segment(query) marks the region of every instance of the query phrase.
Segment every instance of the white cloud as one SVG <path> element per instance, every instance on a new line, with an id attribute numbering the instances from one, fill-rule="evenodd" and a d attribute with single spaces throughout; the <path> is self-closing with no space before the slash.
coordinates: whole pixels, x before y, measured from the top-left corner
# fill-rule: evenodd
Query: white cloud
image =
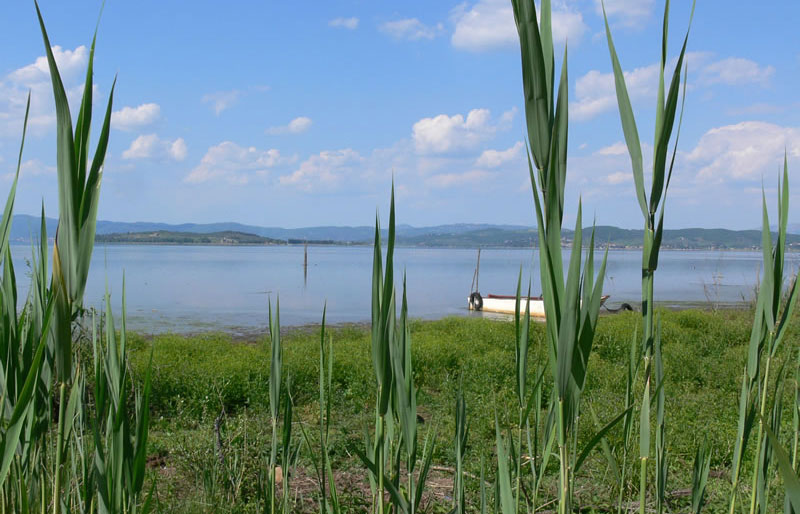
<path id="1" fill-rule="evenodd" d="M 505 150 L 500 151 L 492 149 L 485 150 L 479 157 L 476 162 L 476 166 L 491 168 L 495 168 L 505 163 L 516 159 L 520 154 L 524 146 L 522 142 L 517 142 L 511 147 Z"/>
<path id="2" fill-rule="evenodd" d="M 202 102 L 211 105 L 212 110 L 218 115 L 222 113 L 222 112 L 235 104 L 241 96 L 241 91 L 237 90 L 232 90 L 228 91 L 223 91 L 207 94 L 202 97 Z"/>
<path id="3" fill-rule="evenodd" d="M 617 108 L 617 101 L 613 73 L 602 73 L 596 70 L 591 70 L 577 80 L 575 87 L 576 100 L 570 103 L 570 118 L 577 120 L 588 120 L 603 112 Z M 654 64 L 624 72 L 625 79 L 629 97 L 633 100 L 655 97 L 659 73 L 659 64 Z"/>
<path id="4" fill-rule="evenodd" d="M 641 28 L 641 25 L 649 18 L 655 7 L 655 0 L 604 0 L 604 3 L 599 0 L 595 0 L 596 12 L 601 17 L 603 12 L 602 2 L 605 4 L 605 10 L 609 18 L 616 20 L 624 26 Z"/>
<path id="5" fill-rule="evenodd" d="M 187 148 L 185 142 L 181 137 L 174 140 L 161 139 L 155 134 L 145 134 L 136 138 L 131 144 L 122 154 L 122 158 L 126 160 L 147 159 L 183 161 L 187 155 Z"/>
<path id="6" fill-rule="evenodd" d="M 267 131 L 267 133 L 272 135 L 291 134 L 298 134 L 306 132 L 312 125 L 312 120 L 304 116 L 303 116 L 292 119 L 287 125 L 270 127 Z"/>
<path id="7" fill-rule="evenodd" d="M 119 110 L 113 112 L 111 122 L 113 128 L 126 131 L 132 130 L 146 126 L 157 120 L 160 116 L 160 106 L 155 103 L 147 103 L 134 107 L 126 106 Z"/>
<path id="8" fill-rule="evenodd" d="M 183 138 L 177 138 L 169 144 L 168 155 L 173 159 L 177 161 L 183 161 L 186 157 L 188 153 L 188 149 L 186 144 Z"/>
<path id="9" fill-rule="evenodd" d="M 492 123 L 490 111 L 486 109 L 473 109 L 465 117 L 460 114 L 449 116 L 445 114 L 441 114 L 432 118 L 424 118 L 418 121 L 413 125 L 412 132 L 414 142 L 417 151 L 422 154 L 439 153 L 447 153 L 459 150 L 472 149 L 478 144 L 491 138 L 499 130 L 508 128 L 514 115 L 514 110 L 505 112 L 498 123 Z"/>
<path id="10" fill-rule="evenodd" d="M 615 172 L 606 176 L 605 178 L 607 183 L 613 185 L 620 184 L 632 180 L 632 173 L 619 171 L 620 172 Z"/>
<path id="11" fill-rule="evenodd" d="M 336 17 L 338 18 L 331 19 L 328 23 L 329 26 L 334 27 L 343 28 L 353 30 L 357 28 L 359 23 L 359 18 L 355 17 Z"/>
<path id="12" fill-rule="evenodd" d="M 434 26 L 429 26 L 423 23 L 418 18 L 408 18 L 383 23 L 378 27 L 381 31 L 397 39 L 404 39 L 413 41 L 424 39 L 433 39 L 444 31 L 443 23 L 439 23 Z"/>
<path id="13" fill-rule="evenodd" d="M 82 45 L 73 50 L 65 49 L 58 45 L 51 47 L 59 72 L 63 79 L 72 77 L 79 71 L 84 69 L 88 60 L 88 49 Z M 23 84 L 32 84 L 50 80 L 49 66 L 46 56 L 40 56 L 33 63 L 18 69 L 9 74 L 9 78 L 14 81 Z"/>
<path id="14" fill-rule="evenodd" d="M 455 24 L 455 29 L 451 38 L 452 45 L 459 49 L 471 51 L 484 51 L 498 48 L 518 46 L 518 36 L 514 20 L 513 12 L 510 2 L 503 0 L 479 0 L 474 5 L 461 4 L 452 11 L 451 17 Z M 552 12 L 553 39 L 559 44 L 569 41 L 570 45 L 576 45 L 588 28 L 584 22 L 582 14 L 559 3 Z"/>
<path id="15" fill-rule="evenodd" d="M 266 176 L 272 168 L 292 161 L 292 159 L 283 157 L 277 149 L 261 150 L 254 147 L 242 147 L 230 141 L 225 141 L 217 145 L 210 147 L 197 166 L 184 178 L 184 182 L 200 183 L 212 180 L 222 180 L 234 184 L 247 184 L 253 176 L 260 177 Z"/>
<path id="16" fill-rule="evenodd" d="M 604 147 L 594 152 L 598 155 L 624 155 L 628 153 L 627 145 L 624 142 L 620 141 L 608 146 Z"/>
<path id="17" fill-rule="evenodd" d="M 731 57 L 711 62 L 713 54 L 708 52 L 688 52 L 684 61 L 689 63 L 690 70 L 697 70 L 697 85 L 708 87 L 718 84 L 739 85 L 755 83 L 766 87 L 775 70 L 770 66 L 761 66 L 747 59 Z M 595 70 L 591 70 L 577 80 L 575 86 L 576 100 L 570 102 L 570 118 L 580 121 L 588 120 L 606 111 L 616 110 L 617 104 L 613 72 L 605 73 Z M 632 101 L 644 99 L 655 99 L 658 85 L 659 62 L 624 72 L 627 90 Z M 665 79 L 667 86 L 671 78 L 671 71 L 677 62 L 675 57 L 668 62 Z M 690 72 L 690 79 L 695 75 Z"/>
<path id="18" fill-rule="evenodd" d="M 337 186 L 356 171 L 358 166 L 364 162 L 364 158 L 357 152 L 348 148 L 334 151 L 324 151 L 311 156 L 300 164 L 297 170 L 290 174 L 279 177 L 279 184 L 286 186 L 293 186 L 305 191 L 324 190 L 329 190 Z"/>
<path id="19" fill-rule="evenodd" d="M 0 79 L 0 137 L 10 137 L 17 139 L 22 131 L 26 105 L 29 92 L 31 96 L 30 112 L 28 122 L 28 134 L 38 136 L 46 133 L 54 128 L 56 119 L 48 64 L 45 56 L 40 56 L 32 63 L 11 72 Z M 79 104 L 83 89 L 82 71 L 88 60 L 88 49 L 84 46 L 79 46 L 73 50 L 65 49 L 57 45 L 52 48 L 66 91 L 68 99 L 73 108 Z"/>
<path id="20" fill-rule="evenodd" d="M 748 121 L 711 129 L 702 136 L 697 145 L 687 156 L 687 161 L 697 168 L 696 177 L 698 182 L 713 183 L 720 183 L 730 180 L 759 180 L 763 177 L 777 172 L 782 162 L 784 151 L 794 157 L 800 156 L 800 127 L 786 127 L 759 121 Z"/>
<path id="21" fill-rule="evenodd" d="M 761 66 L 757 63 L 751 60 L 743 58 L 730 57 L 711 63 L 701 70 L 700 78 L 700 82 L 705 85 L 722 84 L 730 85 L 757 84 L 764 86 L 768 85 L 771 77 L 776 70 L 771 66 Z"/>

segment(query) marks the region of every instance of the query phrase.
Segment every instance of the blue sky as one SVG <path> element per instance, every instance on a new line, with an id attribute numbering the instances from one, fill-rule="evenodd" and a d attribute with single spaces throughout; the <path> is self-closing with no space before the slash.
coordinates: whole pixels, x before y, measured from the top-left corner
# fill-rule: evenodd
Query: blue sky
<path id="1" fill-rule="evenodd" d="M 114 77 L 118 73 L 110 147 L 105 170 L 99 217 L 105 220 L 187 222 L 235 221 L 270 226 L 369 225 L 379 207 L 385 214 L 392 174 L 397 184 L 398 221 L 419 226 L 459 222 L 535 224 L 523 148 L 524 126 L 519 50 L 509 0 L 374 2 L 278 2 L 156 1 L 122 2 L 109 0 L 100 23 L 95 69 L 97 121 Z M 800 1 L 777 0 L 762 10 L 742 1 L 700 0 L 689 42 L 689 83 L 685 118 L 666 218 L 667 227 L 758 228 L 761 186 L 772 196 L 785 149 L 789 154 L 791 178 L 800 167 L 800 34 Z M 566 210 L 573 214 L 581 196 L 588 221 L 634 228 L 641 224 L 616 106 L 609 58 L 598 0 L 554 0 L 554 23 L 559 57 L 569 41 L 570 143 Z M 42 45 L 32 1 L 6 4 L 0 24 L 0 72 L 0 192 L 9 188 L 16 161 L 26 92 L 32 90 L 33 105 L 16 212 L 37 214 L 43 199 L 49 214 L 56 214 L 54 111 Z M 647 154 L 652 135 L 663 1 L 659 0 L 606 0 L 611 23 Z M 77 105 L 91 37 L 101 5 L 98 1 L 64 2 L 42 0 L 41 7 L 73 103 Z M 676 54 L 688 21 L 689 0 L 672 0 L 670 54 Z M 800 194 L 794 194 L 792 213 L 797 212 Z"/>

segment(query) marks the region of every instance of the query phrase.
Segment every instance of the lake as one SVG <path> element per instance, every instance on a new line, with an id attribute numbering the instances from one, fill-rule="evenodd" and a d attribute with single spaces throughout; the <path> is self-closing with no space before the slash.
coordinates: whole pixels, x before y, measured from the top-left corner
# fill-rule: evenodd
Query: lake
<path id="1" fill-rule="evenodd" d="M 313 246 L 308 248 L 308 271 L 304 279 L 303 246 L 250 247 L 239 246 L 96 245 L 86 292 L 86 304 L 101 308 L 106 284 L 111 293 L 114 312 L 120 314 L 123 272 L 125 276 L 128 328 L 147 333 L 216 330 L 245 333 L 263 330 L 268 324 L 268 300 L 279 301 L 282 325 L 299 325 L 319 323 L 326 300 L 329 323 L 364 322 L 370 319 L 372 247 Z M 673 305 L 704 303 L 730 304 L 751 301 L 761 265 L 761 253 L 745 251 L 662 251 L 655 281 L 655 301 Z M 407 276 L 409 308 L 412 317 L 434 319 L 452 315 L 468 315 L 467 302 L 476 262 L 476 250 L 397 248 L 395 254 L 396 284 L 401 295 L 403 271 Z M 530 276 L 532 294 L 540 294 L 537 252 L 529 249 L 484 249 L 481 255 L 479 283 L 481 293 L 514 294 L 521 266 L 525 290 Z M 640 302 L 641 253 L 637 250 L 610 250 L 603 293 L 611 295 L 609 306 Z M 12 245 L 12 254 L 17 272 L 20 299 L 27 293 L 30 245 Z M 787 254 L 788 268 L 794 273 L 800 260 L 800 254 Z"/>

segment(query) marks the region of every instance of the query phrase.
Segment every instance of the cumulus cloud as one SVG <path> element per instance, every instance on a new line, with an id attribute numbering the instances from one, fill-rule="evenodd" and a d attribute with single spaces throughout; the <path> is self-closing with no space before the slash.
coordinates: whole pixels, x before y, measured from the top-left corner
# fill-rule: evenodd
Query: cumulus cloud
<path id="1" fill-rule="evenodd" d="M 476 162 L 476 166 L 491 168 L 496 168 L 507 162 L 512 161 L 518 158 L 524 146 L 522 142 L 517 142 L 511 147 L 505 150 L 500 151 L 492 149 L 485 150 L 478 158 Z"/>
<path id="2" fill-rule="evenodd" d="M 18 138 L 22 129 L 26 105 L 29 91 L 31 96 L 30 112 L 28 123 L 28 133 L 36 136 L 42 135 L 55 127 L 55 112 L 48 64 L 45 56 L 39 56 L 31 63 L 9 73 L 0 79 L 0 137 L 9 137 Z M 82 45 L 72 50 L 56 45 L 51 48 L 59 68 L 71 106 L 79 104 L 83 88 L 82 73 L 88 60 L 88 49 Z"/>
<path id="3" fill-rule="evenodd" d="M 707 87 L 719 84 L 732 85 L 754 84 L 766 86 L 775 70 L 770 66 L 761 66 L 757 63 L 747 59 L 731 57 L 713 61 L 713 54 L 706 52 L 694 52 L 686 54 L 686 61 L 690 63 L 690 69 L 696 70 L 696 85 Z M 613 72 L 603 73 L 596 70 L 591 70 L 577 80 L 575 86 L 575 100 L 570 103 L 570 118 L 579 121 L 588 120 L 604 112 L 616 109 L 617 103 Z M 654 63 L 624 72 L 628 94 L 632 101 L 644 99 L 654 99 L 657 91 L 660 64 Z M 673 58 L 668 64 L 668 70 L 675 66 L 677 59 Z M 664 77 L 668 82 L 671 77 Z"/>
<path id="4" fill-rule="evenodd" d="M 129 131 L 149 125 L 155 121 L 160 117 L 160 106 L 155 103 L 146 103 L 135 107 L 126 106 L 119 110 L 112 113 L 111 123 L 113 128 L 125 131 Z"/>
<path id="5" fill-rule="evenodd" d="M 359 22 L 359 18 L 355 17 L 338 17 L 330 20 L 327 24 L 331 27 L 343 28 L 350 30 L 355 30 L 358 26 Z"/>
<path id="6" fill-rule="evenodd" d="M 84 45 L 79 46 L 73 50 L 65 49 L 58 45 L 50 47 L 56 61 L 62 79 L 73 77 L 78 71 L 82 71 L 88 61 L 88 50 Z M 25 84 L 30 84 L 50 80 L 49 66 L 46 56 L 40 56 L 32 63 L 16 70 L 8 76 L 13 81 Z"/>
<path id="7" fill-rule="evenodd" d="M 570 103 L 570 118 L 580 121 L 590 119 L 603 112 L 616 108 L 617 103 L 613 73 L 602 73 L 596 70 L 591 70 L 577 80 L 575 87 L 576 100 Z M 656 93 L 659 73 L 659 64 L 654 64 L 624 72 L 625 79 L 629 97 L 633 100 L 654 97 Z"/>
<path id="8" fill-rule="evenodd" d="M 703 201 L 710 187 L 725 194 L 719 193 L 720 202 L 730 200 L 729 196 L 741 199 L 744 191 L 751 185 L 760 191 L 761 182 L 774 183 L 774 178 L 782 168 L 784 151 L 788 154 L 791 168 L 800 158 L 800 127 L 784 126 L 762 121 L 747 121 L 710 129 L 687 151 L 678 151 L 670 195 L 677 201 L 694 203 Z M 620 195 L 620 188 L 632 190 L 632 173 L 627 148 L 623 142 L 616 142 L 584 156 L 571 155 L 569 161 L 570 173 L 566 179 L 586 193 L 610 198 Z M 647 176 L 652 166 L 652 145 L 643 144 L 644 169 Z M 649 177 L 645 176 L 646 184 L 649 189 Z"/>
<path id="9" fill-rule="evenodd" d="M 302 116 L 293 119 L 286 125 L 271 127 L 267 129 L 267 133 L 272 135 L 293 134 L 298 134 L 306 132 L 312 125 L 312 119 Z"/>
<path id="10" fill-rule="evenodd" d="M 301 163 L 297 169 L 291 174 L 282 176 L 278 179 L 281 185 L 295 187 L 305 191 L 328 190 L 337 186 L 356 171 L 359 164 L 363 163 L 365 159 L 355 150 L 349 148 L 333 151 L 323 151 L 310 157 Z"/>
<path id="11" fill-rule="evenodd" d="M 241 95 L 241 91 L 237 90 L 231 90 L 229 91 L 223 91 L 206 94 L 201 99 L 204 104 L 209 104 L 211 108 L 215 113 L 217 115 L 219 115 L 225 110 L 236 104 Z"/>
<path id="12" fill-rule="evenodd" d="M 184 178 L 184 182 L 199 183 L 215 180 L 222 180 L 232 184 L 246 184 L 254 177 L 265 177 L 273 167 L 292 162 L 292 158 L 283 157 L 278 149 L 261 150 L 254 147 L 243 147 L 230 141 L 225 141 L 209 148 L 198 165 Z"/>
<path id="13" fill-rule="evenodd" d="M 699 182 L 710 183 L 719 183 L 731 180 L 759 180 L 766 175 L 776 172 L 779 168 L 785 151 L 791 156 L 796 157 L 800 156 L 800 127 L 785 127 L 761 121 L 748 121 L 711 129 L 702 136 L 697 145 L 687 156 L 687 161 L 697 169 L 696 177 Z"/>
<path id="14" fill-rule="evenodd" d="M 703 68 L 700 75 L 700 82 L 705 85 L 722 84 L 731 85 L 754 84 L 765 86 L 769 84 L 770 79 L 776 70 L 771 66 L 761 66 L 754 61 L 743 58 L 730 57 L 712 63 Z"/>
<path id="15" fill-rule="evenodd" d="M 618 142 L 600 149 L 595 152 L 598 155 L 624 155 L 628 153 L 628 149 L 626 144 L 622 141 L 618 141 Z"/>
<path id="16" fill-rule="evenodd" d="M 603 3 L 605 4 L 605 11 L 610 18 L 625 26 L 632 27 L 641 27 L 644 22 L 648 19 L 654 10 L 655 0 L 606 0 L 603 2 L 600 0 L 595 0 L 596 12 L 601 17 L 603 13 Z"/>
<path id="17" fill-rule="evenodd" d="M 407 18 L 386 22 L 380 25 L 378 29 L 396 39 L 402 39 L 414 41 L 424 39 L 433 39 L 444 31 L 443 23 L 439 23 L 434 26 L 430 26 L 423 23 L 418 18 Z"/>
<path id="18" fill-rule="evenodd" d="M 459 150 L 472 149 L 478 144 L 489 139 L 500 130 L 508 128 L 516 110 L 508 111 L 502 115 L 498 122 L 492 122 L 490 110 L 486 109 L 472 109 L 465 118 L 461 113 L 451 116 L 443 114 L 430 118 L 424 118 L 416 122 L 412 128 L 412 135 L 416 149 L 420 153 L 425 154 L 448 153 Z"/>
<path id="19" fill-rule="evenodd" d="M 456 48 L 469 51 L 483 51 L 506 47 L 517 47 L 518 37 L 514 21 L 513 12 L 510 2 L 502 0 L 479 0 L 474 5 L 461 4 L 452 11 L 451 18 L 456 25 L 451 38 L 452 45 Z M 560 44 L 569 41 L 570 45 L 577 44 L 588 28 L 581 13 L 557 3 L 552 12 L 553 39 Z"/>
<path id="20" fill-rule="evenodd" d="M 151 159 L 156 160 L 167 160 L 182 161 L 187 157 L 188 150 L 185 142 L 181 137 L 173 140 L 163 139 L 154 134 L 145 134 L 136 138 L 131 144 L 122 154 L 122 158 L 126 160 Z"/>

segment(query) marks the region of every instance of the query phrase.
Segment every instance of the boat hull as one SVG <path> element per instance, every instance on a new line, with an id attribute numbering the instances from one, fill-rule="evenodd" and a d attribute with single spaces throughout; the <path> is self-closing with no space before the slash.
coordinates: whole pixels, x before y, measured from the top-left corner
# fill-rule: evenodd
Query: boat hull
<path id="1" fill-rule="evenodd" d="M 470 310 L 507 314 L 516 314 L 516 296 L 507 296 L 489 295 L 482 298 L 482 304 L 480 307 L 474 303 L 470 297 L 468 300 L 468 305 Z M 525 313 L 525 301 L 527 300 L 531 317 L 538 318 L 546 318 L 544 303 L 542 297 L 532 297 L 530 298 L 522 298 L 520 304 L 520 309 L 521 313 Z M 601 298 L 601 305 L 610 297 L 606 295 Z"/>

